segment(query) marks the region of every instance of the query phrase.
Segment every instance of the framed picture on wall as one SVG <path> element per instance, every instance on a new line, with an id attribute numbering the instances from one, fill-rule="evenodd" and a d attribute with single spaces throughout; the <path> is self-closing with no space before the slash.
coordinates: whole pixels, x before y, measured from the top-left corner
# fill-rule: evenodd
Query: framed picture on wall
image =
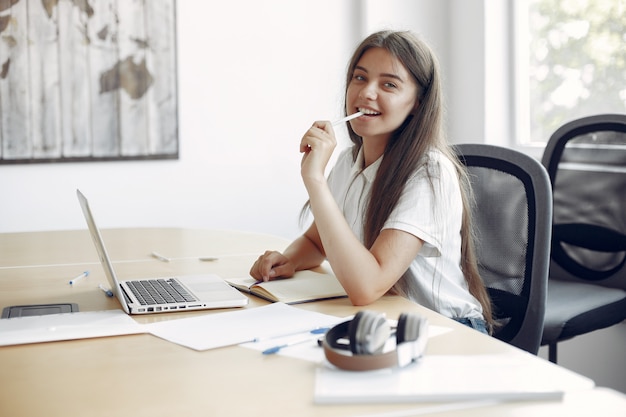
<path id="1" fill-rule="evenodd" d="M 176 41 L 176 0 L 0 0 L 0 164 L 18 163 L 156 159 L 177 159 L 179 150 L 178 123 Z"/>

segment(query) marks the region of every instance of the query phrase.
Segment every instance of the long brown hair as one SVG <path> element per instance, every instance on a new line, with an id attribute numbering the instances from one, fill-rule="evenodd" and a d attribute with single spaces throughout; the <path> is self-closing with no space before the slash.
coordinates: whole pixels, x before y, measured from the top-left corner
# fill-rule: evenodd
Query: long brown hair
<path id="1" fill-rule="evenodd" d="M 408 180 L 416 171 L 429 151 L 435 149 L 447 156 L 454 164 L 459 178 L 463 203 L 463 214 L 461 232 L 461 266 L 470 292 L 482 305 L 484 317 L 490 329 L 493 324 L 491 302 L 478 271 L 477 262 L 474 250 L 471 215 L 471 189 L 466 170 L 448 144 L 443 131 L 443 118 L 444 108 L 438 62 L 429 47 L 410 32 L 382 31 L 368 36 L 354 52 L 348 67 L 346 82 L 346 93 L 356 65 L 365 52 L 372 48 L 382 48 L 388 51 L 401 62 L 417 83 L 417 105 L 402 125 L 393 134 L 387 145 L 375 180 L 373 184 L 365 216 L 364 237 L 366 247 L 370 248 L 378 236 L 385 222 L 395 207 Z M 354 144 L 353 155 L 355 159 L 362 144 L 362 138 L 355 133 L 348 122 L 347 126 L 350 138 Z"/>

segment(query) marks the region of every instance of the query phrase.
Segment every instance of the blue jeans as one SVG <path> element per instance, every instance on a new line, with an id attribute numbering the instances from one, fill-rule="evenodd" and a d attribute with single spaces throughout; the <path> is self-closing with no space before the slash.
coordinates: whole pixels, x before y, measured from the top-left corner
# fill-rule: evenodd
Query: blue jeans
<path id="1" fill-rule="evenodd" d="M 482 319 L 476 318 L 454 318 L 452 319 L 456 321 L 467 326 L 485 334 L 489 334 L 487 330 L 487 328 L 486 321 Z"/>

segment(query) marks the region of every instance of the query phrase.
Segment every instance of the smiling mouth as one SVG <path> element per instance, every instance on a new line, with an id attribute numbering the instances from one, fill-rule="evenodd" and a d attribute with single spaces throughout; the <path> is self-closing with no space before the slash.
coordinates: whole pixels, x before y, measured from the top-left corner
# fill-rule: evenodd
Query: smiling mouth
<path id="1" fill-rule="evenodd" d="M 357 110 L 363 113 L 364 116 L 377 116 L 381 114 L 380 112 L 377 112 L 373 110 L 364 108 L 358 108 Z"/>

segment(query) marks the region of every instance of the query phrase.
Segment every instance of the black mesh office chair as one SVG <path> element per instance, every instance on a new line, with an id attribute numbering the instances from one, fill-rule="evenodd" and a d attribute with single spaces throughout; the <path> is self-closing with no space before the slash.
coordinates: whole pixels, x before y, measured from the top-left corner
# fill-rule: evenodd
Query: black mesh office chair
<path id="1" fill-rule="evenodd" d="M 558 342 L 619 323 L 626 319 L 626 195 L 626 114 L 608 114 L 581 118 L 566 124 L 553 133 L 545 149 L 542 162 L 548 171 L 553 187 L 554 209 L 552 255 L 548 288 L 548 297 L 542 345 L 548 345 L 550 361 L 557 363 L 557 346 Z"/>
<path id="2" fill-rule="evenodd" d="M 494 333 L 495 337 L 534 354 L 538 353 L 543 329 L 548 274 L 552 211 L 551 187 L 547 173 L 541 164 L 533 158 L 511 149 L 483 144 L 462 144 L 455 147 L 458 155 L 469 171 L 475 200 L 473 215 L 476 238 L 476 248 L 480 272 L 490 295 L 494 309 L 494 316 L 501 325 Z"/>

